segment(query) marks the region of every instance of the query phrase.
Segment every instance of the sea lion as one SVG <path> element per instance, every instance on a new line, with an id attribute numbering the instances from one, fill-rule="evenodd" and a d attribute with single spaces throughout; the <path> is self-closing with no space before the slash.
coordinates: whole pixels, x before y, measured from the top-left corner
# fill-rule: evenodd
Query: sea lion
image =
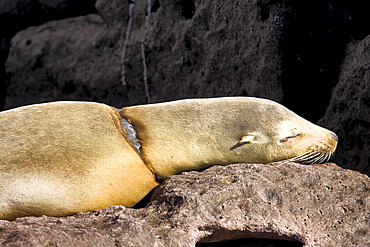
<path id="1" fill-rule="evenodd" d="M 269 100 L 246 97 L 225 97 L 226 98 L 180 100 L 166 103 L 128 107 L 118 110 L 103 104 L 83 102 L 56 102 L 22 107 L 0 113 L 0 207 L 0 219 L 11 219 L 27 215 L 35 215 L 64 216 L 79 212 L 91 211 L 113 205 L 133 206 L 156 186 L 158 181 L 183 171 L 200 169 L 216 164 L 224 165 L 234 163 L 271 163 L 281 161 L 295 161 L 303 163 L 316 163 L 325 162 L 335 150 L 338 139 L 334 133 L 311 123 L 298 116 L 281 105 Z"/>

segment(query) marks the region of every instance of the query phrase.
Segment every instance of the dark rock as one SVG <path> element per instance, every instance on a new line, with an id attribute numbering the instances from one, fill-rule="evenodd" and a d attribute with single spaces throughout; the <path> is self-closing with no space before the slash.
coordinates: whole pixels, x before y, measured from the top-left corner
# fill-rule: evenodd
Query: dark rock
<path id="1" fill-rule="evenodd" d="M 347 48 L 346 57 L 343 62 L 338 84 L 333 92 L 331 102 L 324 118 L 318 123 L 336 132 L 339 137 L 339 143 L 333 160 L 339 164 L 343 164 L 343 167 L 357 170 L 370 175 L 370 160 L 369 156 L 370 144 L 370 87 L 370 35 L 361 41 L 353 41 Z"/>
<path id="2" fill-rule="evenodd" d="M 3 0 L 0 3 L 0 37 L 10 37 L 20 30 L 21 30 L 33 25 L 39 25 L 48 21 L 89 14 L 97 11 L 94 6 L 95 0 L 81 0 L 79 1 L 65 0 Z"/>
<path id="3" fill-rule="evenodd" d="M 281 63 L 278 47 L 285 20 L 284 16 L 289 7 L 282 4 L 272 4 L 262 11 L 259 1 L 226 3 L 223 1 L 209 2 L 175 1 L 154 1 L 151 11 L 148 12 L 148 1 L 141 0 L 129 5 L 124 1 L 107 1 L 101 0 L 96 5 L 101 18 L 95 15 L 49 22 L 37 27 L 32 27 L 20 32 L 13 38 L 8 60 L 6 65 L 8 92 L 5 109 L 27 104 L 55 100 L 93 100 L 120 107 L 126 105 L 145 103 L 148 99 L 152 102 L 191 97 L 205 97 L 231 95 L 248 95 L 261 96 L 279 101 L 283 98 L 280 79 Z M 132 30 L 125 40 L 129 26 Z"/>
<path id="4" fill-rule="evenodd" d="M 78 100 L 101 101 L 107 100 L 109 104 L 115 100 L 119 106 L 121 96 L 125 88 L 120 84 L 115 84 L 114 80 L 119 72 L 120 68 L 119 64 L 120 58 L 117 48 L 119 46 L 120 30 L 109 29 L 98 14 L 93 14 L 88 16 L 72 18 L 60 21 L 53 21 L 43 25 L 29 28 L 17 34 L 12 40 L 10 52 L 6 65 L 8 81 L 6 105 L 15 105 L 30 104 L 34 102 L 43 102 L 55 100 Z M 29 70 L 26 74 L 25 69 Z"/>
<path id="5" fill-rule="evenodd" d="M 10 45 L 9 44 L 12 37 L 19 31 L 34 25 L 40 25 L 48 21 L 66 18 L 74 16 L 85 15 L 91 13 L 96 13 L 96 10 L 94 6 L 95 0 L 83 0 L 78 1 L 66 0 L 41 1 L 33 0 L 26 0 L 22 1 L 18 0 L 2 0 L 0 3 L 0 110 L 4 109 L 6 94 L 7 96 L 7 91 L 5 71 L 5 61 L 8 55 Z M 16 94 L 21 98 L 25 95 L 21 95 L 22 91 L 21 91 Z"/>
<path id="6" fill-rule="evenodd" d="M 281 4 L 270 4 L 268 18 L 261 17 L 259 1 L 225 3 L 225 1 L 213 1 L 211 5 L 207 2 L 189 1 L 160 1 L 160 7 L 151 13 L 150 21 L 145 36 L 138 37 L 137 41 L 128 46 L 126 70 L 127 83 L 132 83 L 133 79 L 142 77 L 142 71 L 138 70 L 142 62 L 141 52 L 137 43 L 144 40 L 150 99 L 154 102 L 191 97 L 207 97 L 231 95 L 248 95 L 261 96 L 279 101 L 283 98 L 280 79 L 281 69 L 278 46 L 288 7 Z M 280 16 L 278 20 L 273 16 Z M 145 5 L 139 9 L 144 9 Z M 144 16 L 142 12 L 139 16 Z"/>
<path id="7" fill-rule="evenodd" d="M 265 244 L 284 243 L 290 246 L 368 246 L 370 242 L 369 222 L 370 212 L 370 181 L 368 177 L 357 172 L 343 169 L 334 164 L 312 165 L 308 166 L 291 163 L 270 165 L 252 164 L 243 164 L 224 166 L 215 166 L 202 172 L 192 171 L 171 177 L 153 192 L 153 200 L 147 208 L 131 209 L 116 206 L 88 213 L 81 213 L 73 216 L 57 218 L 49 217 L 23 217 L 12 222 L 0 221 L 0 245 L 5 246 L 69 246 L 73 245 L 84 246 L 188 246 L 214 246 L 218 242 L 237 239 L 240 246 L 257 246 L 251 244 L 259 242 L 263 244 L 263 240 L 247 240 L 251 239 L 271 239 Z"/>
<path id="8" fill-rule="evenodd" d="M 7 94 L 6 85 L 6 77 L 5 68 L 4 64 L 5 64 L 7 58 L 10 45 L 10 39 L 0 38 L 0 111 L 2 111 L 4 107 L 6 95 Z"/>
<path id="9" fill-rule="evenodd" d="M 204 2 L 179 0 L 175 1 L 161 0 L 114 1 L 98 0 L 94 9 L 91 0 L 77 1 L 61 0 L 51 1 L 6 1 L 1 2 L 0 23 L 13 23 L 0 29 L 9 38 L 20 29 L 33 25 L 45 25 L 19 33 L 13 41 L 13 47 L 6 67 L 8 88 L 6 109 L 27 104 L 58 100 L 92 100 L 107 103 L 118 107 L 183 98 L 241 95 L 265 97 L 281 102 L 300 115 L 314 122 L 323 116 L 329 102 L 332 89 L 337 82 L 345 47 L 351 36 L 361 39 L 370 33 L 366 9 L 360 1 L 312 1 L 304 3 L 297 1 L 265 1 L 255 0 L 247 2 L 223 1 Z M 91 22 L 91 16 L 50 23 L 46 21 L 88 14 L 97 11 L 102 19 L 97 23 Z M 92 37 L 85 39 L 80 32 L 88 25 L 97 45 L 94 50 L 86 48 Z M 18 40 L 37 39 L 44 36 L 40 41 L 23 46 Z M 30 49 L 39 49 L 39 54 L 31 53 L 37 57 L 30 58 Z M 81 61 L 75 64 L 72 72 L 70 61 Z M 63 55 L 57 47 L 65 47 Z M 53 34 L 47 39 L 50 29 Z M 312 101 L 312 94 L 317 98 Z"/>
<path id="10" fill-rule="evenodd" d="M 301 116 L 311 121 L 316 122 L 324 115 L 330 100 L 332 89 L 338 81 L 338 77 L 340 70 L 340 65 L 344 56 L 345 48 L 351 36 L 351 21 L 350 16 L 346 16 L 344 12 L 347 8 L 346 4 L 341 1 L 331 1 L 313 0 L 305 2 L 295 1 L 292 5 L 291 15 L 287 18 L 289 22 L 287 25 L 282 37 L 281 47 L 283 64 L 283 73 L 282 78 L 284 91 L 283 104 Z"/>

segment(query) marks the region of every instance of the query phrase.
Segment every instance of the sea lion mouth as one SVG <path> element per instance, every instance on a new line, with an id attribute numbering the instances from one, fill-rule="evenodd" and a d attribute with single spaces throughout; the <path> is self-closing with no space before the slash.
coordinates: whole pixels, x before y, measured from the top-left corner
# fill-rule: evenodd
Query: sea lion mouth
<path id="1" fill-rule="evenodd" d="M 316 147 L 309 151 L 303 154 L 286 160 L 280 161 L 279 162 L 293 162 L 304 164 L 320 164 L 328 162 L 332 156 L 334 152 L 334 150 L 330 150 L 317 146 Z M 279 163 L 275 162 L 273 163 Z"/>

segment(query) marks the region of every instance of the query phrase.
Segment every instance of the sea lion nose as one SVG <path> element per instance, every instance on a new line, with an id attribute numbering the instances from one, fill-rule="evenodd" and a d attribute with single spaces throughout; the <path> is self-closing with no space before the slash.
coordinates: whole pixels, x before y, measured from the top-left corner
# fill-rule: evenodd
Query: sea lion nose
<path id="1" fill-rule="evenodd" d="M 338 137 L 335 133 L 332 133 L 332 136 L 334 140 L 338 142 L 339 138 Z"/>

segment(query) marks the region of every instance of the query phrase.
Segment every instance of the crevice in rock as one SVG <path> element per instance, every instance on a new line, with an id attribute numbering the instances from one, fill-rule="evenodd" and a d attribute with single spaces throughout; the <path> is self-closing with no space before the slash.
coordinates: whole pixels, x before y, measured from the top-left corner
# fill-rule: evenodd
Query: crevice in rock
<path id="1" fill-rule="evenodd" d="M 279 235 L 276 233 L 267 231 L 265 232 L 234 231 L 224 229 L 217 227 L 208 226 L 206 227 L 200 227 L 198 231 L 203 231 L 212 232 L 212 234 L 198 241 L 195 247 L 209 247 L 232 246 L 238 246 L 242 247 L 251 246 L 279 246 L 296 247 L 300 247 L 304 245 L 298 241 L 299 237 L 297 235 L 297 239 L 290 237 Z"/>
<path id="2" fill-rule="evenodd" d="M 208 243 L 198 243 L 197 242 L 196 247 L 225 247 L 229 246 L 238 247 L 282 247 L 280 246 L 289 247 L 300 247 L 304 246 L 301 243 L 284 240 L 272 239 L 249 238 L 241 238 L 243 239 L 229 240 L 220 242 Z"/>
<path id="3" fill-rule="evenodd" d="M 260 12 L 259 14 L 262 21 L 267 20 L 270 16 L 270 7 L 267 5 L 261 5 L 260 8 Z"/>
<path id="4" fill-rule="evenodd" d="M 181 15 L 187 19 L 191 19 L 194 15 L 196 10 L 196 6 L 195 5 L 194 0 L 180 0 L 177 4 L 180 6 L 181 10 Z"/>
<path id="5" fill-rule="evenodd" d="M 158 186 L 156 187 L 151 191 L 142 199 L 135 205 L 133 207 L 134 209 L 138 209 L 147 207 L 149 204 L 150 203 L 154 200 L 153 197 L 154 194 L 157 189 L 158 191 Z"/>
<path id="6" fill-rule="evenodd" d="M 151 8 L 151 12 L 153 13 L 157 11 L 161 6 L 159 0 L 155 0 Z"/>
<path id="7" fill-rule="evenodd" d="M 323 1 L 315 0 L 308 2 L 293 3 L 291 12 L 292 14 L 287 18 L 289 21 L 286 26 L 282 37 L 281 46 L 283 61 L 283 74 L 282 76 L 284 95 L 282 103 L 299 115 L 315 123 L 324 115 L 329 103 L 332 91 L 338 81 L 340 70 L 340 66 L 345 55 L 346 47 L 352 35 L 362 36 L 370 30 L 362 24 L 363 30 L 354 24 L 361 22 L 363 16 L 357 12 L 360 6 L 353 8 L 354 4 L 339 0 L 331 0 Z"/>

